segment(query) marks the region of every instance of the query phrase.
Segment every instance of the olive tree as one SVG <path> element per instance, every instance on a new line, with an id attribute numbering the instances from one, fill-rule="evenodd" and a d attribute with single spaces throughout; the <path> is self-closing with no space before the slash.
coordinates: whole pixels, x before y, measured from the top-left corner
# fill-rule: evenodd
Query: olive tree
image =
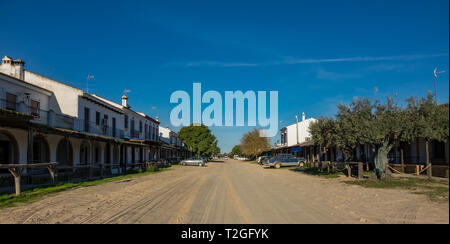
<path id="1" fill-rule="evenodd" d="M 373 102 L 366 98 L 354 98 L 349 105 L 340 104 L 335 118 L 321 118 L 310 126 L 310 130 L 313 142 L 317 145 L 333 145 L 339 148 L 344 154 L 344 160 L 349 161 L 354 160 L 355 151 L 357 146 L 366 144 L 371 146 L 374 153 L 375 170 L 378 178 L 384 178 L 389 171 L 387 170 L 388 158 L 388 154 L 396 144 L 406 143 L 410 143 L 417 138 L 425 138 L 426 142 L 426 148 L 427 162 L 429 165 L 429 155 L 428 144 L 430 140 L 444 141 L 449 139 L 449 110 L 448 106 L 438 106 L 434 100 L 432 95 L 428 94 L 426 98 L 417 99 L 415 98 L 410 98 L 406 100 L 406 107 L 400 106 L 396 100 L 389 96 L 384 103 L 377 100 Z M 431 169 L 427 172 L 431 177 Z"/>

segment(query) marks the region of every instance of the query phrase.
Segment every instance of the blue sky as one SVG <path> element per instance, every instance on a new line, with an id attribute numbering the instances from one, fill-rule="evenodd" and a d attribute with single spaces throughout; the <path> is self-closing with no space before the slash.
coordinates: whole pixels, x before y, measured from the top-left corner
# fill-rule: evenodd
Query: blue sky
<path id="1" fill-rule="evenodd" d="M 432 70 L 436 67 L 447 72 L 438 78 L 438 99 L 441 104 L 449 100 L 449 0 L 407 1 L 170 1 L 149 2 L 143 1 L 108 1 L 92 3 L 88 1 L 0 1 L 2 29 L 0 36 L 0 55 L 24 59 L 27 69 L 84 89 L 87 73 L 95 75 L 89 86 L 91 92 L 118 102 L 125 88 L 130 90 L 129 101 L 133 108 L 153 116 L 159 116 L 164 125 L 170 125 L 169 114 L 174 105 L 169 103 L 170 94 L 176 90 L 185 90 L 192 94 L 192 82 L 201 82 L 203 90 L 216 90 L 222 93 L 226 90 L 279 91 L 279 107 L 280 127 L 295 123 L 295 115 L 305 112 L 308 118 L 334 114 L 338 103 L 347 102 L 355 96 L 380 97 L 397 94 L 399 98 L 425 95 L 428 90 L 433 90 Z M 218 137 L 222 152 L 230 151 L 249 127 L 212 128 L 213 133 Z"/>

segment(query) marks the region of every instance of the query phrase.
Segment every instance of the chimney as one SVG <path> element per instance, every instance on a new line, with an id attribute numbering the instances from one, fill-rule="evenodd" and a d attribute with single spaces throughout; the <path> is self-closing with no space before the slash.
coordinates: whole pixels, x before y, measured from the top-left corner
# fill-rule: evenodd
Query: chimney
<path id="1" fill-rule="evenodd" d="M 128 97 L 124 94 L 122 97 L 122 106 L 128 108 L 129 108 L 128 101 Z"/>
<path id="2" fill-rule="evenodd" d="M 24 68 L 25 62 L 20 59 L 14 60 L 13 62 L 13 59 L 7 56 L 5 56 L 2 60 L 2 64 L 0 64 L 0 72 L 1 72 L 19 79 L 23 80 L 24 78 Z"/>
<path id="3" fill-rule="evenodd" d="M 306 117 L 304 111 L 302 114 L 302 121 L 305 121 Z"/>

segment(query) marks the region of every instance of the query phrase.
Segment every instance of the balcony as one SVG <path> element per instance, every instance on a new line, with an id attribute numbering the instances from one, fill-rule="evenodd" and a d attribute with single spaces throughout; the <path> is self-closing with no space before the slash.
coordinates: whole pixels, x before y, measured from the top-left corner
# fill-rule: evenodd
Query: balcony
<path id="1" fill-rule="evenodd" d="M 31 116 L 31 121 L 43 124 L 47 124 L 48 122 L 48 111 L 46 111 L 40 108 L 40 106 L 29 106 L 24 103 L 25 102 L 17 102 L 9 101 L 4 99 L 0 99 L 0 109 L 2 109 L 22 114 Z"/>
<path id="2" fill-rule="evenodd" d="M 124 131 L 107 125 L 101 125 L 103 124 L 97 125 L 96 123 L 61 114 L 55 114 L 54 125 L 54 127 L 72 130 L 94 134 L 122 139 L 124 138 Z"/>

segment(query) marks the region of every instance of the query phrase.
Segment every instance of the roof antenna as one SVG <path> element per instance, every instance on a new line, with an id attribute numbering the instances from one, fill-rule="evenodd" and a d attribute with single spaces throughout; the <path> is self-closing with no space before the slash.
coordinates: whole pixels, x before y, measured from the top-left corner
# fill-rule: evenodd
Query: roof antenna
<path id="1" fill-rule="evenodd" d="M 94 79 L 95 78 L 94 75 L 92 75 L 88 74 L 86 81 L 86 85 L 87 85 L 86 89 L 86 93 L 89 93 L 89 85 L 88 87 L 89 81 L 90 79 Z"/>
<path id="2" fill-rule="evenodd" d="M 434 91 L 435 100 L 436 105 L 437 103 L 437 80 L 438 74 L 445 73 L 445 71 L 437 71 L 437 68 L 435 68 L 433 72 L 434 83 L 434 87 L 435 93 Z"/>

